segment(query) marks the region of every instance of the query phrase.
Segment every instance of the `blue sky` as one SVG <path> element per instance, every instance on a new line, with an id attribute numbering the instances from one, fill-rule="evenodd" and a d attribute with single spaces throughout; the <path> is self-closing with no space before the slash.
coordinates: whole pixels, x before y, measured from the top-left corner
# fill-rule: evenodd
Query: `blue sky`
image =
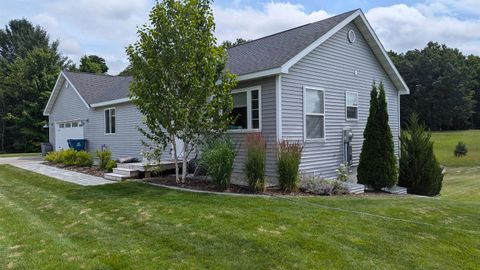
<path id="1" fill-rule="evenodd" d="M 480 0 L 435 0 L 401 1 L 386 0 L 382 1 L 348 0 L 337 1 L 325 0 L 284 0 L 266 1 L 244 0 L 219 0 L 214 2 L 213 10 L 217 26 L 216 35 L 220 41 L 234 39 L 238 37 L 253 39 L 358 8 L 362 8 L 367 17 L 386 49 L 402 52 L 412 49 L 424 47 L 428 41 L 432 40 L 458 48 L 466 54 L 480 54 Z M 124 52 L 125 47 L 136 40 L 136 26 L 147 22 L 148 13 L 153 4 L 151 0 L 0 0 L 0 25 L 6 25 L 10 19 L 25 18 L 40 25 L 48 31 L 52 39 L 59 39 L 61 52 L 77 63 L 80 57 L 85 54 L 96 54 L 105 58 L 110 69 L 109 74 L 116 74 L 128 64 Z"/>

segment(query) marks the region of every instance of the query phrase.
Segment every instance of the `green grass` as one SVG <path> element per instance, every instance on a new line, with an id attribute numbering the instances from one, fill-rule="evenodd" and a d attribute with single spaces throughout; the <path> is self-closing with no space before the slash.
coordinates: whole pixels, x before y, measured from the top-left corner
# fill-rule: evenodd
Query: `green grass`
<path id="1" fill-rule="evenodd" d="M 480 168 L 452 170 L 447 174 L 444 191 L 439 199 L 409 196 L 352 196 L 305 198 L 260 198 L 211 195 L 181 192 L 130 182 L 94 187 L 81 187 L 5 165 L 0 165 L 0 267 L 16 269 L 199 269 L 458 269 L 477 269 L 480 264 L 480 180 L 474 176 L 480 174 Z"/>
<path id="2" fill-rule="evenodd" d="M 437 132 L 432 132 L 432 139 L 434 142 L 434 151 L 440 163 L 448 167 L 471 166 L 480 166 L 480 130 L 471 130 L 467 131 L 459 131 Z M 467 145 L 468 151 L 467 156 L 461 157 L 454 157 L 454 151 L 455 147 L 459 141 L 463 141 Z"/>
<path id="3" fill-rule="evenodd" d="M 40 153 L 7 153 L 1 154 L 0 152 L 0 158 L 11 157 L 25 157 L 40 156 Z"/>

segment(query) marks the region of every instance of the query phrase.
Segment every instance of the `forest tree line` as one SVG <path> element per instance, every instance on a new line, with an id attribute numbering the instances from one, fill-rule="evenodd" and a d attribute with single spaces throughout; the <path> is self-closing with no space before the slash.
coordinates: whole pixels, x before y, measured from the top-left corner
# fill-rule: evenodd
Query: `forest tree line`
<path id="1" fill-rule="evenodd" d="M 81 58 L 78 66 L 59 52 L 59 41 L 51 41 L 47 32 L 39 26 L 35 26 L 25 19 L 10 21 L 0 32 L 0 152 L 26 152 L 39 151 L 39 143 L 48 141 L 47 119 L 42 113 L 60 71 L 64 69 L 68 70 L 104 74 L 108 73 L 108 67 L 102 57 L 95 55 L 86 55 Z M 391 58 L 410 89 L 410 95 L 401 96 L 401 118 L 403 124 L 412 112 L 417 112 L 420 118 L 433 130 L 447 130 L 476 128 L 480 127 L 480 57 L 475 55 L 465 56 L 460 50 L 431 42 L 422 49 L 411 50 L 404 53 L 388 52 Z M 249 41 L 242 39 L 231 42 L 227 41 L 220 46 L 232 47 Z M 130 75 L 128 67 L 118 75 Z"/>

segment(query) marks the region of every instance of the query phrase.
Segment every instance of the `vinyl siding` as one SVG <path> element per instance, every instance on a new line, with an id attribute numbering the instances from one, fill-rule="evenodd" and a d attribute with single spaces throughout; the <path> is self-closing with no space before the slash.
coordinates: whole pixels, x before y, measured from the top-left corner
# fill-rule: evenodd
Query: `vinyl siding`
<path id="1" fill-rule="evenodd" d="M 53 106 L 49 116 L 49 141 L 53 146 L 56 150 L 55 143 L 55 122 L 74 120 L 84 120 L 88 119 L 89 114 L 89 110 L 85 104 L 74 90 L 71 85 L 67 88 L 65 88 L 65 81 L 66 80 L 62 79 L 62 86 L 56 99 Z M 85 127 L 84 128 L 84 134 L 86 134 Z"/>
<path id="2" fill-rule="evenodd" d="M 389 121 L 393 134 L 396 152 L 398 156 L 399 138 L 398 92 L 354 23 L 350 23 L 289 69 L 289 73 L 282 75 L 282 134 L 284 139 L 304 140 L 303 97 L 303 86 L 310 86 L 325 89 L 325 142 L 306 141 L 300 167 L 303 173 L 314 173 L 323 177 L 335 177 L 335 170 L 343 159 L 342 149 L 344 129 L 352 129 L 354 134 L 353 143 L 353 166 L 358 166 L 359 158 L 363 141 L 363 132 L 368 117 L 371 86 L 373 81 L 384 83 L 388 103 Z M 358 111 L 359 119 L 355 121 L 347 121 L 345 113 L 345 101 L 346 91 L 358 92 Z M 347 33 L 352 28 L 356 34 L 356 40 L 353 44 L 347 41 Z"/>
<path id="3" fill-rule="evenodd" d="M 141 149 L 147 149 L 142 144 L 142 140 L 149 141 L 139 132 L 138 127 L 146 128 L 142 121 L 141 113 L 132 103 L 126 103 L 108 107 L 116 107 L 116 134 L 105 134 L 104 117 L 104 108 L 88 109 L 77 94 L 75 92 L 72 87 L 64 88 L 63 86 L 54 104 L 49 117 L 49 139 L 50 143 L 55 144 L 55 127 L 54 123 L 61 121 L 78 120 L 84 120 L 84 136 L 88 143 L 88 151 L 93 153 L 97 150 L 101 149 L 104 144 L 108 149 L 112 151 L 112 157 L 115 158 L 132 156 L 141 159 Z M 162 159 L 171 159 L 170 152 L 170 147 L 167 147 L 163 154 Z"/>
<path id="4" fill-rule="evenodd" d="M 237 89 L 255 86 L 261 86 L 261 124 L 262 128 L 261 131 L 267 142 L 266 174 L 266 175 L 272 179 L 276 177 L 275 147 L 276 141 L 276 91 L 275 76 L 267 78 L 245 82 L 241 82 L 237 85 Z M 233 178 L 241 181 L 244 180 L 244 165 L 246 153 L 245 142 L 246 133 L 226 133 L 232 138 L 236 145 L 237 151 L 237 155 L 234 163 Z"/>

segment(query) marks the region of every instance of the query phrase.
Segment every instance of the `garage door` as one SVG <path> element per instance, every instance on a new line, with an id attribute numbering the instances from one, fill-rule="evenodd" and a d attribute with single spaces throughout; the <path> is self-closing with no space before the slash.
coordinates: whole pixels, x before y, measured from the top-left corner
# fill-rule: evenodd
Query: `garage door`
<path id="1" fill-rule="evenodd" d="M 68 149 L 68 139 L 84 139 L 84 135 L 83 126 L 81 121 L 70 121 L 68 122 L 62 122 L 56 123 L 55 128 L 55 144 L 56 150 L 64 149 Z"/>

